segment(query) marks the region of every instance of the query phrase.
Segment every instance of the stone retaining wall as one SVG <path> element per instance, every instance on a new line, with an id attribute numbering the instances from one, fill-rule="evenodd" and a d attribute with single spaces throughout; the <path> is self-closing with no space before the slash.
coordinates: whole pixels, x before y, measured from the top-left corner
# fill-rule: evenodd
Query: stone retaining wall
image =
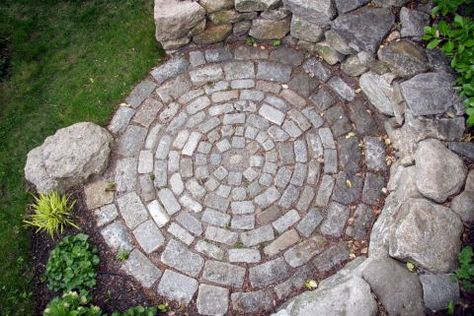
<path id="1" fill-rule="evenodd" d="M 315 1 L 293 0 L 255 0 L 181 1 L 155 0 L 155 19 L 157 26 L 157 40 L 168 50 L 173 50 L 190 43 L 209 44 L 251 36 L 258 40 L 282 39 L 283 43 L 294 44 L 320 56 L 327 64 L 339 65 L 344 74 L 359 80 L 359 89 L 376 109 L 386 117 L 385 128 L 398 159 L 392 163 L 385 205 L 372 230 L 368 260 L 361 259 L 322 283 L 318 290 L 300 295 L 284 305 L 278 315 L 291 315 L 328 314 L 337 309 L 352 315 L 375 315 L 377 309 L 373 300 L 366 295 L 371 291 L 390 314 L 423 315 L 425 307 L 434 310 L 444 309 L 449 301 L 459 299 L 459 286 L 450 281 L 449 274 L 455 270 L 464 226 L 474 221 L 474 171 L 468 172 L 466 165 L 474 158 L 472 143 L 460 142 L 465 128 L 464 109 L 454 87 L 454 78 L 448 64 L 438 52 L 425 51 L 420 42 L 424 27 L 430 20 L 431 1 L 410 2 L 405 0 L 376 1 L 362 0 L 321 0 Z M 411 273 L 398 262 L 413 262 L 418 268 L 418 273 Z M 179 15 L 170 14 L 174 9 Z"/>

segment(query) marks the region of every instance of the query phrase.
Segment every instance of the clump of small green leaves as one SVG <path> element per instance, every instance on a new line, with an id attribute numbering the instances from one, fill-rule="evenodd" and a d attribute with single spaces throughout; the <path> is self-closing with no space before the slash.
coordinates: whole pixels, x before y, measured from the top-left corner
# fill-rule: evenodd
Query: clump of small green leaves
<path id="1" fill-rule="evenodd" d="M 51 301 L 43 312 L 43 316 L 106 316 L 98 306 L 89 305 L 88 297 L 82 293 L 80 294 L 77 292 L 74 291 L 65 293 L 62 297 L 56 297 Z M 148 307 L 138 306 L 130 308 L 123 312 L 113 312 L 110 316 L 154 316 L 159 312 L 166 312 L 169 310 L 167 304 L 161 304 L 166 307 L 161 309 L 158 307 Z"/>
<path id="2" fill-rule="evenodd" d="M 470 291 L 474 290 L 474 253 L 472 247 L 467 246 L 463 248 L 458 256 L 459 265 L 458 269 L 454 273 L 455 277 L 460 282 L 465 291 Z"/>
<path id="3" fill-rule="evenodd" d="M 89 244 L 88 239 L 88 235 L 80 233 L 76 235 L 66 237 L 52 250 L 46 266 L 46 271 L 45 275 L 48 282 L 49 290 L 66 292 L 74 290 L 83 290 L 87 291 L 95 287 L 96 283 L 96 268 L 100 261 L 97 253 L 97 249 Z"/>
<path id="4" fill-rule="evenodd" d="M 281 45 L 281 40 L 279 39 L 274 39 L 272 42 L 273 46 L 277 47 Z"/>
<path id="5" fill-rule="evenodd" d="M 473 0 L 436 0 L 434 1 L 436 5 L 432 10 L 432 14 L 435 16 L 440 16 L 438 15 L 445 16 L 451 13 L 455 13 L 461 5 L 465 4 L 468 5 L 474 2 Z"/>
<path id="6" fill-rule="evenodd" d="M 40 194 L 34 197 L 34 202 L 31 206 L 33 213 L 23 222 L 28 225 L 36 228 L 36 232 L 46 232 L 52 237 L 58 233 L 62 233 L 67 226 L 71 226 L 78 228 L 71 219 L 71 215 L 76 201 L 69 201 L 69 198 L 56 192 L 45 194 Z"/>
<path id="7" fill-rule="evenodd" d="M 457 74 L 456 84 L 459 87 L 461 96 L 465 99 L 466 112 L 468 116 L 467 124 L 474 127 L 474 20 L 469 15 L 463 16 L 458 12 L 461 5 L 468 5 L 474 3 L 474 0 L 435 0 L 436 5 L 432 12 L 434 16 L 442 15 L 442 19 L 438 23 L 425 27 L 423 39 L 428 42 L 427 48 L 432 49 L 439 47 L 444 54 L 451 60 L 451 66 Z M 469 12 L 463 9 L 462 12 Z"/>
<path id="8" fill-rule="evenodd" d="M 455 311 L 455 305 L 453 301 L 451 301 L 448 303 L 447 310 L 447 314 L 450 315 L 454 315 Z"/>
<path id="9" fill-rule="evenodd" d="M 77 292 L 67 292 L 61 298 L 57 297 L 52 300 L 48 305 L 44 311 L 42 316 L 101 316 L 103 311 L 97 306 L 87 306 L 89 302 L 87 296 L 80 294 Z"/>
<path id="10" fill-rule="evenodd" d="M 123 312 L 113 312 L 111 316 L 155 316 L 158 312 L 158 308 L 156 307 L 149 307 L 138 306 L 130 308 Z"/>
<path id="11" fill-rule="evenodd" d="M 129 251 L 124 249 L 120 249 L 117 253 L 116 255 L 116 259 L 120 261 L 124 261 L 128 260 L 130 253 Z"/>
<path id="12" fill-rule="evenodd" d="M 256 44 L 256 40 L 252 37 L 248 36 L 245 40 L 245 44 L 251 46 L 255 45 Z"/>

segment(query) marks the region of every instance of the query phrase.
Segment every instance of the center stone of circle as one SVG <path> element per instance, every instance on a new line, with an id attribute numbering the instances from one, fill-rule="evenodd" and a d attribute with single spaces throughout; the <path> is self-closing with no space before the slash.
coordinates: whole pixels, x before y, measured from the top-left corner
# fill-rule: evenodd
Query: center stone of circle
<path id="1" fill-rule="evenodd" d="M 245 149 L 234 149 L 236 150 L 231 150 L 223 154 L 223 165 L 227 170 L 232 171 L 238 171 L 242 172 L 246 170 L 249 166 L 249 161 L 248 163 L 249 157 L 250 157 Z"/>
<path id="2" fill-rule="evenodd" d="M 238 154 L 234 154 L 236 155 L 232 155 L 229 160 L 230 164 L 237 164 L 241 162 L 243 160 L 243 156 Z"/>

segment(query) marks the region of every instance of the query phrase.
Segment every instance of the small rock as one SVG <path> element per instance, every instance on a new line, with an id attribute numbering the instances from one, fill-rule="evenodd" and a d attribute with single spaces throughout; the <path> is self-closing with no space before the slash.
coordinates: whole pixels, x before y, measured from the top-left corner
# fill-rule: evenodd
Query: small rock
<path id="1" fill-rule="evenodd" d="M 291 22 L 291 36 L 305 41 L 312 42 L 318 42 L 321 38 L 323 34 L 323 30 L 321 26 L 307 21 L 295 15 L 293 15 Z"/>
<path id="2" fill-rule="evenodd" d="M 423 48 L 408 40 L 392 41 L 390 44 L 379 49 L 378 54 L 379 60 L 386 63 L 392 72 L 398 76 L 404 78 L 408 78 L 420 73 L 427 71 L 429 68 L 428 59 Z"/>
<path id="3" fill-rule="evenodd" d="M 114 193 L 113 190 L 108 190 L 109 184 L 105 180 L 101 180 L 88 184 L 84 189 L 86 204 L 89 210 L 92 210 L 105 205 L 113 202 Z"/>
<path id="4" fill-rule="evenodd" d="M 314 45 L 314 49 L 327 63 L 331 65 L 335 65 L 336 63 L 341 62 L 344 58 L 344 56 L 332 47 L 330 46 L 328 42 L 324 41 L 318 43 Z"/>
<path id="5" fill-rule="evenodd" d="M 434 311 L 442 310 L 447 308 L 448 304 L 451 302 L 455 304 L 459 301 L 460 297 L 460 293 L 458 281 L 453 278 L 453 275 L 449 274 L 422 274 L 420 277 L 420 281 L 423 288 L 423 300 L 426 307 Z"/>
<path id="6" fill-rule="evenodd" d="M 450 207 L 455 213 L 459 215 L 463 222 L 470 223 L 474 222 L 474 191 L 465 191 L 453 198 L 452 202 Z"/>
<path id="7" fill-rule="evenodd" d="M 232 24 L 215 25 L 209 22 L 206 28 L 203 32 L 198 34 L 193 37 L 193 42 L 200 45 L 217 43 L 222 41 L 228 37 L 232 32 Z"/>
<path id="8" fill-rule="evenodd" d="M 333 29 L 338 32 L 338 34 L 344 38 L 349 45 L 359 51 L 363 50 L 375 53 L 383 39 L 388 33 L 393 25 L 394 21 L 394 17 L 389 9 L 381 8 L 373 8 L 365 7 L 358 10 L 345 14 L 343 14 L 334 20 Z"/>
<path id="9" fill-rule="evenodd" d="M 420 283 L 416 274 L 410 272 L 401 264 L 390 258 L 379 258 L 374 260 L 370 260 L 364 268 L 362 272 L 362 277 L 369 283 L 372 290 L 381 302 L 389 315 L 424 315 L 424 308 L 422 302 L 422 289 Z"/>
<path id="10" fill-rule="evenodd" d="M 424 34 L 424 27 L 429 24 L 430 19 L 429 15 L 421 11 L 415 10 L 410 9 L 403 6 L 400 11 L 401 33 L 401 37 L 408 37 L 421 38 Z"/>
<path id="11" fill-rule="evenodd" d="M 261 40 L 278 39 L 282 39 L 290 30 L 290 18 L 287 18 L 277 21 L 268 20 L 264 19 L 253 19 L 252 26 L 249 32 L 249 35 L 257 39 Z"/>

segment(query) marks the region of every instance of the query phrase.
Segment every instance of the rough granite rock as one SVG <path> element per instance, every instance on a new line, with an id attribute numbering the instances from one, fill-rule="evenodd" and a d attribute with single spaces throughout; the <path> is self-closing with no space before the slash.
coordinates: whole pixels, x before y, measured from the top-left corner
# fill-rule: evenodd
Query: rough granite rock
<path id="1" fill-rule="evenodd" d="M 206 29 L 202 32 L 193 37 L 193 42 L 197 44 L 211 44 L 220 42 L 227 38 L 232 32 L 232 24 L 215 25 L 211 23 L 207 23 Z"/>
<path id="2" fill-rule="evenodd" d="M 252 26 L 249 32 L 249 35 L 255 38 L 260 40 L 277 39 L 282 39 L 290 30 L 290 17 L 277 21 L 268 20 L 264 19 L 254 19 L 252 22 Z"/>
<path id="3" fill-rule="evenodd" d="M 373 316 L 377 314 L 377 305 L 368 285 L 360 276 L 360 272 L 366 261 L 356 259 L 336 274 L 323 281 L 316 290 L 306 292 L 292 299 L 286 306 L 286 308 L 281 310 L 272 316 L 295 316 L 318 315 L 330 315 Z"/>
<path id="4" fill-rule="evenodd" d="M 451 204 L 451 208 L 455 213 L 459 215 L 463 222 L 470 223 L 474 222 L 474 192 L 466 190 L 452 199 Z"/>
<path id="5" fill-rule="evenodd" d="M 392 41 L 390 44 L 379 49 L 378 54 L 379 60 L 386 63 L 392 72 L 398 76 L 404 78 L 408 78 L 418 74 L 429 70 L 428 58 L 423 48 L 416 44 L 408 40 Z"/>
<path id="6" fill-rule="evenodd" d="M 415 154 L 416 170 L 416 184 L 419 191 L 425 196 L 439 203 L 443 202 L 450 196 L 459 192 L 463 186 L 467 173 L 467 169 L 463 161 L 459 157 L 444 146 L 439 140 L 432 139 L 428 139 L 418 143 L 418 148 Z"/>
<path id="7" fill-rule="evenodd" d="M 275 8 L 281 3 L 280 0 L 235 0 L 235 8 L 240 12 L 244 12 L 263 11 Z"/>
<path id="8" fill-rule="evenodd" d="M 296 15 L 314 23 L 323 24 L 328 24 L 335 16 L 337 14 L 335 5 L 332 0 L 309 1 L 307 0 L 283 0 L 284 5 L 295 15 Z"/>
<path id="9" fill-rule="evenodd" d="M 189 35 L 189 33 L 205 19 L 206 10 L 196 2 L 172 0 L 155 0 L 154 16 L 156 27 L 156 39 L 160 42 L 180 39 Z"/>
<path id="10" fill-rule="evenodd" d="M 357 77 L 363 74 L 368 70 L 368 66 L 363 62 L 360 59 L 357 55 L 353 55 L 346 58 L 346 59 L 341 65 L 341 70 L 346 74 L 353 77 Z"/>
<path id="11" fill-rule="evenodd" d="M 199 2 L 201 6 L 205 8 L 207 13 L 211 13 L 223 10 L 232 9 L 234 8 L 234 0 L 200 0 Z"/>
<path id="12" fill-rule="evenodd" d="M 339 33 L 349 44 L 353 48 L 359 51 L 363 50 L 375 53 L 379 45 L 383 39 L 388 33 L 394 22 L 394 17 L 389 9 L 379 8 L 369 8 L 365 7 L 340 16 L 334 20 L 333 29 Z"/>
<path id="13" fill-rule="evenodd" d="M 463 117 L 432 119 L 419 116 L 418 118 L 409 113 L 405 113 L 405 124 L 400 128 L 396 129 L 391 126 L 390 121 L 385 125 L 387 133 L 393 144 L 394 148 L 398 150 L 400 157 L 404 159 L 409 158 L 412 162 L 417 147 L 417 143 L 425 139 L 434 138 L 444 141 L 455 141 L 461 139 L 465 128 L 465 121 Z"/>
<path id="14" fill-rule="evenodd" d="M 454 88 L 454 80 L 452 76 L 446 73 L 436 73 L 432 72 L 428 73 L 419 74 L 407 81 L 401 83 L 401 90 L 408 107 L 412 111 L 414 115 L 427 115 L 444 113 L 447 110 L 452 106 L 456 106 L 460 101 L 457 93 Z"/>
<path id="15" fill-rule="evenodd" d="M 401 33 L 400 31 L 402 37 L 408 37 L 421 38 L 424 34 L 424 26 L 428 25 L 430 19 L 429 15 L 421 11 L 409 9 L 403 6 L 400 11 Z"/>
<path id="16" fill-rule="evenodd" d="M 378 258 L 373 260 L 369 259 L 362 273 L 363 279 L 368 282 L 372 290 L 380 301 L 389 315 L 424 315 L 424 308 L 422 302 L 422 289 L 416 273 L 411 273 L 402 265 L 396 261 L 390 258 Z"/>
<path id="17" fill-rule="evenodd" d="M 460 250 L 461 244 L 460 238 L 463 230 L 463 225 L 459 217 L 448 208 L 433 203 L 424 199 L 409 199 L 401 208 L 397 215 L 396 221 L 392 232 L 389 238 L 389 252 L 392 257 L 405 261 L 409 260 L 422 267 L 434 273 L 442 273 L 451 272 L 456 268 L 457 262 L 457 256 Z"/>
<path id="18" fill-rule="evenodd" d="M 397 105 L 394 88 L 384 75 L 380 76 L 372 72 L 367 72 L 361 76 L 359 81 L 360 87 L 369 100 L 371 104 L 384 114 L 392 116 L 394 115 L 394 109 Z"/>
<path id="19" fill-rule="evenodd" d="M 335 0 L 335 4 L 337 8 L 337 10 L 339 14 L 343 14 L 354 10 L 368 3 L 371 0 Z"/>
<path id="20" fill-rule="evenodd" d="M 454 279 L 452 274 L 420 274 L 420 280 L 423 290 L 423 300 L 426 307 L 434 311 L 442 310 L 446 308 L 451 301 L 455 304 L 459 301 L 460 297 L 460 291 L 458 281 Z"/>
<path id="21" fill-rule="evenodd" d="M 340 62 L 344 59 L 344 55 L 340 53 L 332 47 L 325 40 L 314 45 L 314 49 L 327 63 L 331 65 L 335 65 L 336 63 Z"/>
<path id="22" fill-rule="evenodd" d="M 31 150 L 28 154 L 25 170 L 25 177 L 27 181 L 33 184 L 39 193 L 45 193 L 53 191 L 59 191 L 63 192 L 77 185 L 83 184 L 90 176 L 102 173 L 108 165 L 111 148 L 112 138 L 108 131 L 101 127 L 92 123 L 83 122 L 74 124 L 68 127 L 58 130 L 54 135 L 47 137 L 43 144 Z"/>
<path id="23" fill-rule="evenodd" d="M 312 42 L 318 42 L 321 38 L 323 34 L 323 30 L 322 26 L 318 24 L 312 23 L 306 20 L 295 15 L 293 15 L 291 22 L 291 36 L 305 41 Z"/>

